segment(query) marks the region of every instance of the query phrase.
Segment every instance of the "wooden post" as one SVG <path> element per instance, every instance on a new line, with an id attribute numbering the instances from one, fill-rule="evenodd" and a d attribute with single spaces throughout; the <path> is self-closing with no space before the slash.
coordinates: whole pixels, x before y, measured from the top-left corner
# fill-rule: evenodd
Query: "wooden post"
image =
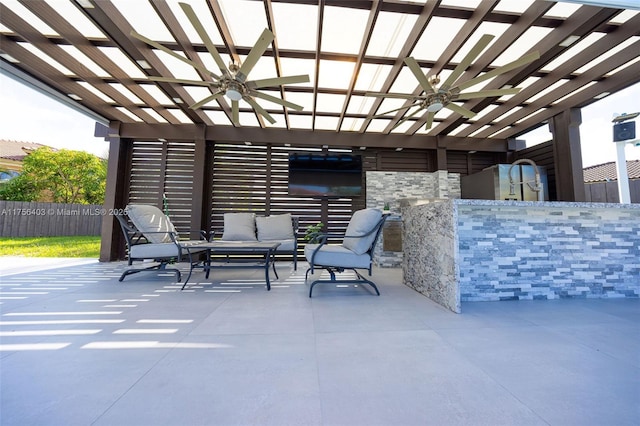
<path id="1" fill-rule="evenodd" d="M 573 108 L 565 111 L 553 117 L 549 124 L 551 133 L 553 134 L 553 143 L 557 196 L 558 201 L 577 201 L 582 202 L 586 201 L 584 182 L 579 129 L 581 122 L 581 113 L 580 109 Z"/>

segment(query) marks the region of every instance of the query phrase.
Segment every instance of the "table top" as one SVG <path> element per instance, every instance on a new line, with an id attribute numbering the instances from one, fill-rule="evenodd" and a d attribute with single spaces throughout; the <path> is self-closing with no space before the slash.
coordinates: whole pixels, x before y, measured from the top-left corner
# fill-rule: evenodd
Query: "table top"
<path id="1" fill-rule="evenodd" d="M 204 249 L 210 250 L 213 252 L 219 252 L 223 253 L 236 252 L 242 253 L 253 252 L 263 252 L 276 250 L 281 243 L 268 241 L 267 242 L 235 241 L 227 241 L 215 240 L 217 241 L 205 242 L 193 245 L 184 246 L 185 249 L 196 248 L 201 250 Z"/>

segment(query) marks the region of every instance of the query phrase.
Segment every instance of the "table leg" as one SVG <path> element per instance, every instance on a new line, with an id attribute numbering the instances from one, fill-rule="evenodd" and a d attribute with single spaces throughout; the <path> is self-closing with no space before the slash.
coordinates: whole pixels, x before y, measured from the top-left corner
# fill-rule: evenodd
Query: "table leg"
<path id="1" fill-rule="evenodd" d="M 265 278 L 268 292 L 269 291 L 270 291 L 271 286 L 270 286 L 269 267 L 269 255 L 267 254 L 265 261 Z"/>
<path id="2" fill-rule="evenodd" d="M 182 286 L 181 290 L 184 290 L 185 287 L 192 274 L 192 273 L 194 266 L 192 255 L 190 248 L 186 247 L 188 248 L 185 248 L 187 252 L 189 257 L 189 261 L 190 267 L 189 273 L 184 282 Z"/>
<path id="3" fill-rule="evenodd" d="M 211 251 L 212 250 L 208 249 L 206 251 L 206 257 L 204 261 L 205 277 L 207 280 L 209 277 L 211 266 Z"/>
<path id="4" fill-rule="evenodd" d="M 270 250 L 270 254 L 272 266 L 276 279 L 280 279 L 279 278 L 276 268 L 275 261 L 275 250 Z"/>

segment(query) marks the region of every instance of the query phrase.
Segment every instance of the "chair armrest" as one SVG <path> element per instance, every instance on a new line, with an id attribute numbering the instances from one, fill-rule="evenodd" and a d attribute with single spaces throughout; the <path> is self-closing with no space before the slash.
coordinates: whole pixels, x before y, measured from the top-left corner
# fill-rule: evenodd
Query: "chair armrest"
<path id="1" fill-rule="evenodd" d="M 166 231 L 146 231 L 145 234 L 158 234 L 169 235 L 173 243 L 177 243 L 178 239 L 178 234 L 174 232 Z M 150 243 L 148 244 L 153 244 L 141 233 L 139 231 L 135 231 L 140 235 L 136 238 L 135 242 L 133 241 L 132 240 L 133 245 L 140 244 L 140 243 L 145 244 Z M 141 242 L 139 241 L 143 238 L 144 238 L 146 242 Z"/>

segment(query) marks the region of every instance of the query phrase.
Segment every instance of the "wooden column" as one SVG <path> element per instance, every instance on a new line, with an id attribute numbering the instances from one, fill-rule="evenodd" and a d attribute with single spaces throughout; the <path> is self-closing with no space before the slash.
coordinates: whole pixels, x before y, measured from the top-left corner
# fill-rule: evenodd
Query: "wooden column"
<path id="1" fill-rule="evenodd" d="M 192 204 L 190 233 L 191 231 L 190 239 L 199 239 L 197 231 L 202 229 L 208 231 L 209 225 L 209 215 L 204 213 L 206 207 L 204 201 L 209 198 L 204 196 L 207 187 L 206 182 L 206 176 L 208 176 L 206 169 L 207 158 L 206 153 L 206 142 L 205 137 L 206 129 L 206 125 L 199 125 L 194 138 L 195 147 L 194 152 L 193 182 L 192 191 Z M 207 218 L 207 223 L 203 223 L 203 218 Z"/>
<path id="2" fill-rule="evenodd" d="M 436 170 L 441 170 L 448 171 L 447 156 L 447 151 L 446 146 L 439 136 L 436 136 L 437 140 L 437 147 Z"/>
<path id="3" fill-rule="evenodd" d="M 124 241 L 119 224 L 111 212 L 115 210 L 125 208 L 129 170 L 129 163 L 130 141 L 121 139 L 119 135 L 119 122 L 114 122 L 109 124 L 109 133 L 107 137 L 110 143 L 104 207 L 104 214 L 102 219 L 101 236 L 101 245 L 99 261 L 104 262 L 122 259 L 124 255 Z"/>
<path id="4" fill-rule="evenodd" d="M 554 163 L 555 165 L 557 197 L 558 201 L 576 201 L 581 202 L 586 201 L 581 154 L 581 147 L 579 129 L 581 122 L 581 113 L 580 109 L 569 109 L 553 117 L 550 122 L 550 130 L 553 136 Z"/>

